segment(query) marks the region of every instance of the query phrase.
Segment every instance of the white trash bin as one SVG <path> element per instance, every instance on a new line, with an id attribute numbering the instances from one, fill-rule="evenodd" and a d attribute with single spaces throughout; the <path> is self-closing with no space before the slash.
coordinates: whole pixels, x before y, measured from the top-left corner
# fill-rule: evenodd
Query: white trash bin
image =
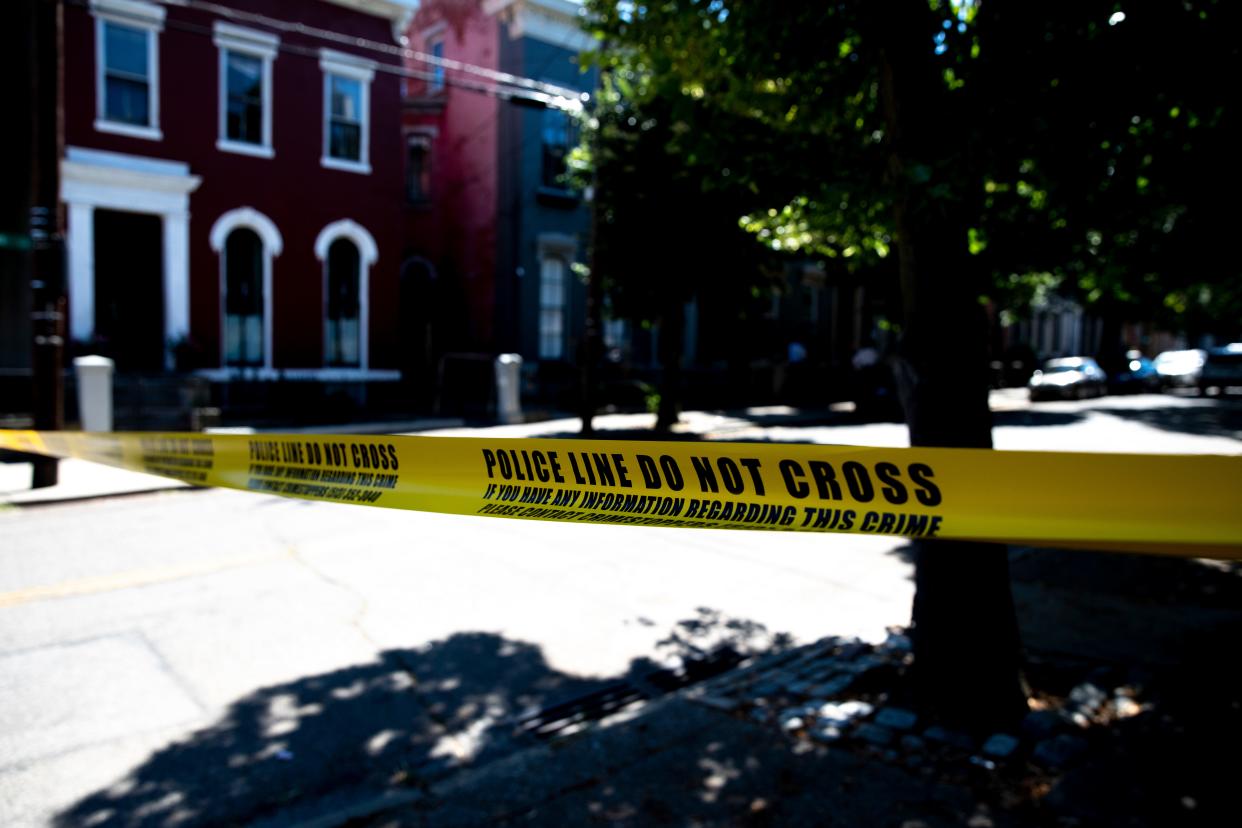
<path id="1" fill-rule="evenodd" d="M 114 369 L 114 361 L 103 356 L 91 355 L 73 359 L 77 381 L 79 417 L 82 430 L 96 432 L 111 432 L 113 427 L 113 392 L 112 380 Z"/>
<path id="2" fill-rule="evenodd" d="M 497 395 L 497 412 L 500 422 L 506 424 L 515 424 L 523 421 L 521 405 L 521 377 L 522 357 L 517 354 L 502 354 L 497 356 L 494 363 Z"/>

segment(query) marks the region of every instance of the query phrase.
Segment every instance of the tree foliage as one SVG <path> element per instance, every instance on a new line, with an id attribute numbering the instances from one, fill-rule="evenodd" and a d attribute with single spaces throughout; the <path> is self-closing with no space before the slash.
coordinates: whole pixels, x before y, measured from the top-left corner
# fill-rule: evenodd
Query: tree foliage
<path id="1" fill-rule="evenodd" d="M 894 253 L 893 205 L 905 188 L 922 188 L 937 208 L 960 215 L 967 225 L 954 243 L 966 252 L 979 292 L 1005 304 L 1032 295 L 1035 285 L 1052 286 L 1095 305 L 1176 325 L 1216 326 L 1235 320 L 1242 288 L 1237 264 L 1227 253 L 1230 213 L 1217 205 L 1235 194 L 1239 178 L 1230 163 L 1240 124 L 1231 79 L 1240 72 L 1236 5 L 1214 0 L 1133 4 L 1094 0 L 1069 5 L 989 2 L 841 2 L 826 4 L 764 4 L 727 0 L 684 0 L 631 4 L 596 0 L 588 4 L 606 70 L 627 119 L 605 124 L 604 147 L 633 127 L 672 159 L 672 173 L 712 196 L 730 192 L 740 225 L 771 250 L 811 253 L 853 270 L 873 267 Z M 937 119 L 899 169 L 893 164 L 895 142 L 883 97 L 883 52 L 893 47 L 892 24 L 899 16 L 929 57 L 919 84 L 920 108 Z M 668 120 L 657 134 L 647 134 L 641 113 L 657 107 Z M 630 187 L 663 180 L 664 167 L 635 169 Z"/>

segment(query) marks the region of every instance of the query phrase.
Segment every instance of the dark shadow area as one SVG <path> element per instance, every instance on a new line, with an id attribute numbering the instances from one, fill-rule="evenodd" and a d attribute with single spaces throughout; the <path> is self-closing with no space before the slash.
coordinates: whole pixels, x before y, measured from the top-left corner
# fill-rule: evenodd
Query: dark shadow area
<path id="1" fill-rule="evenodd" d="M 594 440 L 684 442 L 702 442 L 705 438 L 701 435 L 692 433 L 666 432 L 659 431 L 653 428 L 602 429 L 597 427 L 589 439 Z M 577 430 L 545 434 L 540 434 L 539 438 L 564 439 L 583 439 L 581 432 Z"/>
<path id="2" fill-rule="evenodd" d="M 1210 658 L 1212 653 L 1234 647 L 1242 630 L 1242 566 L 1237 562 L 1210 561 L 1149 555 L 1018 548 L 1011 551 L 1011 577 L 1024 641 L 1029 651 L 1096 662 L 1137 666 L 1147 670 L 1175 670 L 1192 658 Z"/>
<path id="3" fill-rule="evenodd" d="M 993 427 L 1032 427 L 1065 426 L 1071 425 L 1081 422 L 1085 419 L 1085 414 L 1076 412 L 1061 412 L 1045 411 L 1037 409 L 994 411 L 992 415 Z"/>
<path id="4" fill-rule="evenodd" d="M 1102 407 L 1093 410 L 1123 419 L 1136 421 L 1157 429 L 1179 433 L 1207 436 L 1218 436 L 1242 440 L 1242 402 L 1200 399 L 1192 405 L 1140 408 Z"/>
<path id="5" fill-rule="evenodd" d="M 1048 698 L 1069 697 L 1085 683 L 1132 694 L 1142 703 L 1130 715 L 1084 732 L 1093 743 L 1089 755 L 1056 781 L 1045 801 L 1051 813 L 1071 815 L 1085 825 L 1214 825 L 1232 821 L 1234 785 L 1242 765 L 1227 749 L 1242 737 L 1242 694 L 1231 672 L 1242 630 L 1242 563 L 1114 553 L 1091 553 L 1061 550 L 1015 549 L 1010 557 L 1015 599 L 1029 659 L 1028 678 Z"/>
<path id="6" fill-rule="evenodd" d="M 1010 563 L 1013 581 L 1081 592 L 1085 595 L 1107 595 L 1147 603 L 1183 604 L 1205 608 L 1242 608 L 1242 561 L 1208 561 L 1162 556 L 1120 553 L 1092 553 L 1079 551 L 1015 547 Z"/>
<path id="7" fill-rule="evenodd" d="M 479 765 L 541 743 L 544 739 L 605 716 L 636 701 L 652 699 L 733 668 L 748 651 L 778 651 L 789 644 L 788 636 L 771 635 L 760 623 L 729 618 L 703 608 L 696 617 L 681 622 L 659 646 L 663 655 L 680 659 L 681 667 L 663 668 L 648 659 L 636 659 L 624 675 L 607 679 L 581 678 L 551 669 L 538 646 L 488 633 L 464 632 L 416 649 L 384 651 L 376 661 L 265 688 L 235 702 L 220 722 L 154 754 L 127 778 L 84 799 L 56 818 L 57 826 L 238 825 L 276 817 L 300 820 L 315 816 L 321 801 L 347 791 L 357 800 L 395 788 L 416 789 L 459 768 Z"/>
<path id="8" fill-rule="evenodd" d="M 852 426 L 879 423 L 904 423 L 903 411 L 897 407 L 888 407 L 879 410 L 865 407 L 852 410 L 834 410 L 827 408 L 817 409 L 813 408 L 793 409 L 787 412 L 767 412 L 759 413 L 745 409 L 721 412 L 723 415 L 740 420 L 758 428 L 781 427 L 788 428 L 811 427 Z"/>
<path id="9" fill-rule="evenodd" d="M 913 567 L 917 561 L 917 545 L 913 542 L 909 542 L 888 550 L 885 554 L 895 557 Z M 908 577 L 912 581 L 914 577 L 913 569 Z"/>
<path id="10" fill-rule="evenodd" d="M 640 429 L 597 429 L 589 439 L 599 440 L 666 442 L 692 443 L 705 442 L 752 443 L 770 444 L 811 445 L 816 443 L 809 439 L 785 439 L 777 440 L 764 436 L 737 436 L 727 433 L 718 437 L 690 432 L 671 433 Z M 584 439 L 579 432 L 559 432 L 550 434 L 540 434 L 539 438 L 560 439 Z"/>
<path id="11" fill-rule="evenodd" d="M 1207 436 L 1219 436 L 1242 440 L 1242 401 L 1183 397 L 1188 403 L 1183 405 L 1156 404 L 1149 407 L 1126 407 L 1107 404 L 1109 398 L 1092 402 L 1076 410 L 1046 410 L 1038 404 L 1030 408 L 996 410 L 992 412 L 993 427 L 1045 427 L 1077 425 L 1085 421 L 1089 415 L 1096 412 L 1171 432 Z M 868 417 L 854 412 L 812 408 L 789 408 L 778 410 L 722 410 L 714 413 L 755 428 L 818 428 L 901 421 L 899 417 Z M 643 428 L 597 429 L 595 436 L 600 439 L 700 441 L 710 439 L 695 433 L 662 433 Z M 577 430 L 548 435 L 559 438 L 579 438 Z M 1160 400 L 1160 396 L 1150 395 L 1151 400 Z"/>

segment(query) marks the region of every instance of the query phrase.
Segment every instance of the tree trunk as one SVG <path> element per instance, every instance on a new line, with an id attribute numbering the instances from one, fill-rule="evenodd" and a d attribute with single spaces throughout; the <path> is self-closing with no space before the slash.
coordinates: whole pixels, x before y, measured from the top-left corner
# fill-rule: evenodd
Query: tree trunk
<path id="1" fill-rule="evenodd" d="M 681 409 L 682 379 L 682 367 L 685 332 L 685 306 L 674 297 L 666 306 L 661 316 L 658 344 L 658 355 L 662 370 L 659 385 L 659 400 L 656 431 L 667 432 L 679 421 Z"/>
<path id="2" fill-rule="evenodd" d="M 927 540 L 916 542 L 915 596 L 912 613 L 913 667 L 914 688 L 921 706 L 931 715 L 976 732 L 994 731 L 1009 726 L 1027 710 L 1021 674 L 1021 646 L 1010 586 L 1007 551 L 1005 545 Z M 896 364 L 912 446 L 991 448 L 990 414 L 987 403 L 986 325 L 981 308 L 949 283 L 964 281 L 953 270 L 927 267 L 913 275 L 922 288 L 941 287 L 943 300 L 922 305 L 909 317 Z"/>
<path id="3" fill-rule="evenodd" d="M 937 176 L 963 176 L 964 130 L 949 106 L 938 66 L 932 59 L 932 32 L 926 28 L 926 16 L 907 3 L 877 3 L 885 17 L 881 70 L 881 92 L 890 145 L 889 175 L 895 189 L 894 221 L 905 323 L 895 367 L 912 446 L 991 449 L 991 415 L 988 405 L 987 326 L 967 248 L 968 206 L 935 190 Z M 1010 587 L 1006 546 L 1002 545 L 916 540 L 916 593 L 912 609 L 913 679 L 919 705 L 932 717 L 972 731 L 984 732 L 1011 725 L 1026 709 L 1021 670 L 1021 646 Z"/>

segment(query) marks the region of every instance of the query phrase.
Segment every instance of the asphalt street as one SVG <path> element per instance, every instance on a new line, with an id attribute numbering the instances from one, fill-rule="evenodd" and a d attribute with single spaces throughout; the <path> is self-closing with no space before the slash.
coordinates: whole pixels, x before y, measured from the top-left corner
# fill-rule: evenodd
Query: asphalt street
<path id="1" fill-rule="evenodd" d="M 330 794 L 334 785 L 402 774 L 420 763 L 468 760 L 484 749 L 504 749 L 485 737 L 496 722 L 721 641 L 762 649 L 778 635 L 805 642 L 831 634 L 880 640 L 888 626 L 908 623 L 912 571 L 899 540 L 867 537 L 585 526 L 467 518 L 295 501 L 231 491 L 173 490 L 160 493 L 41 506 L 0 508 L 0 825 L 77 824 L 82 799 L 107 792 L 119 804 L 127 792 L 171 778 L 202 778 L 145 800 L 159 819 L 205 814 L 207 801 L 233 795 L 242 810 L 219 818 L 237 818 L 280 784 L 283 803 Z M 1159 395 L 1028 405 L 1020 392 L 995 397 L 998 449 L 1242 454 L 1242 406 L 1235 402 Z M 695 431 L 711 438 L 785 440 L 864 445 L 905 445 L 905 428 L 897 424 L 809 425 L 782 408 L 737 415 L 693 414 Z M 216 791 L 211 780 L 244 765 L 259 779 L 274 767 L 267 791 Z M 324 727 L 324 708 L 371 696 L 380 686 L 384 702 L 355 706 L 349 726 Z M 313 751 L 316 773 L 282 774 Z M 550 423 L 502 434 L 556 433 L 569 425 Z"/>

